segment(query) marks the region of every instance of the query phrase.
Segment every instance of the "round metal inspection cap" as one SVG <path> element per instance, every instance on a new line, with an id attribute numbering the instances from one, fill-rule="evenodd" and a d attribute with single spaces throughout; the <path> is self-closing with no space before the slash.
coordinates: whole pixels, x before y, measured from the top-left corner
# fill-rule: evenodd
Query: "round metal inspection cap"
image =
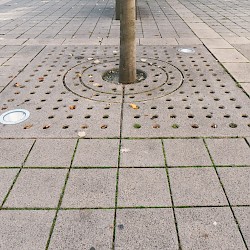
<path id="1" fill-rule="evenodd" d="M 29 118 L 30 114 L 31 113 L 27 110 L 21 109 L 13 109 L 15 110 L 11 110 L 4 113 L 0 116 L 0 123 L 5 124 L 11 125 L 12 124 L 17 124 L 22 122 Z"/>
<path id="2" fill-rule="evenodd" d="M 195 50 L 192 48 L 181 48 L 177 50 L 180 52 L 185 53 L 195 53 Z"/>

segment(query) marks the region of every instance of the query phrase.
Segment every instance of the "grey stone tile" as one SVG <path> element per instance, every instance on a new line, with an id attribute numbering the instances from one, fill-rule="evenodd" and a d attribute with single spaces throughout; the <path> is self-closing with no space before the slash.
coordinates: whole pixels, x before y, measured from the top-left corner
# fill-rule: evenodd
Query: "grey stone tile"
<path id="1" fill-rule="evenodd" d="M 207 249 L 229 249 L 233 250 L 237 249 L 240 250 L 245 249 L 245 247 L 239 231 L 235 222 L 233 216 L 229 207 L 218 207 L 210 208 L 192 208 L 176 209 L 176 215 L 179 234 L 182 247 L 183 250 L 188 249 L 200 249 L 198 250 Z"/>
<path id="2" fill-rule="evenodd" d="M 140 167 L 161 166 L 165 166 L 161 140 L 153 139 L 151 140 L 146 139 L 142 140 L 122 140 L 121 151 L 121 160 L 120 165 L 123 167 Z"/>
<path id="3" fill-rule="evenodd" d="M 79 142 L 74 160 L 73 165 L 74 166 L 82 167 L 87 166 L 101 166 L 106 167 L 104 166 L 113 167 L 117 167 L 118 165 L 119 144 L 119 140 L 106 139 L 104 140 L 98 140 L 84 139 Z"/>
<path id="4" fill-rule="evenodd" d="M 112 245 L 113 235 L 113 230 L 114 210 L 95 210 L 91 209 L 89 210 L 77 210 L 59 211 L 59 212 L 55 227 L 51 240 L 49 248 L 54 250 L 59 249 L 111 249 Z"/>
<path id="5" fill-rule="evenodd" d="M 0 243 L 0 248 L 2 249 L 21 250 L 19 249 L 40 250 L 45 249 L 51 226 L 55 215 L 55 211 L 32 211 L 24 210 L 20 211 L 6 210 L 0 210 L 0 236 L 1 234 Z"/>
<path id="6" fill-rule="evenodd" d="M 70 167 L 71 160 L 73 156 L 74 149 L 76 144 L 76 140 L 64 139 L 39 139 L 41 140 L 37 140 L 25 164 L 26 167 Z"/>
<path id="7" fill-rule="evenodd" d="M 31 148 L 34 141 L 35 140 L 24 139 L 20 140 L 12 139 L 1 139 L 0 142 L 0 153 L 1 151 L 0 158 L 0 165 L 6 167 L 18 167 L 22 165 Z"/>
<path id="8" fill-rule="evenodd" d="M 244 139 L 239 138 L 235 139 L 206 139 L 206 142 L 214 162 L 217 165 L 250 165 L 250 149 Z"/>
<path id="9" fill-rule="evenodd" d="M 249 75 L 250 67 L 250 63 L 223 63 L 223 65 L 235 79 L 238 82 L 249 82 Z"/>
<path id="10" fill-rule="evenodd" d="M 220 205 L 228 205 L 227 201 L 222 188 L 220 184 L 217 176 L 213 168 L 182 168 L 180 169 L 169 169 L 170 181 L 174 204 L 176 206 L 197 206 Z"/>
<path id="11" fill-rule="evenodd" d="M 116 180 L 116 169 L 73 169 L 70 174 L 70 175 L 65 192 L 62 204 L 62 207 L 113 207 L 115 204 Z"/>
<path id="12" fill-rule="evenodd" d="M 250 82 L 246 82 L 248 83 L 240 83 L 241 86 L 249 96 L 250 94 Z"/>
<path id="13" fill-rule="evenodd" d="M 134 168 L 130 169 L 119 169 L 119 177 L 118 200 L 118 206 L 128 207 L 133 206 L 171 206 L 170 192 L 169 191 L 167 177 L 165 169 Z"/>
<path id="14" fill-rule="evenodd" d="M 233 207 L 233 210 L 234 212 L 240 227 L 244 238 L 249 249 L 250 247 L 250 207 Z"/>
<path id="15" fill-rule="evenodd" d="M 62 191 L 67 171 L 68 170 L 54 169 L 56 170 L 46 169 L 24 169 L 20 174 L 4 206 L 5 207 L 57 207 L 60 195 Z"/>
<path id="16" fill-rule="evenodd" d="M 220 177 L 230 202 L 233 205 L 250 205 L 250 167 L 241 167 L 239 168 L 217 168 Z"/>
<path id="17" fill-rule="evenodd" d="M 168 166 L 211 166 L 212 164 L 209 155 L 203 142 L 202 139 L 167 139 L 169 140 L 164 140 L 164 143 L 167 161 Z"/>
<path id="18" fill-rule="evenodd" d="M 117 211 L 117 217 L 116 226 L 117 224 L 116 234 L 115 249 L 178 249 L 178 245 L 172 209 L 122 209 Z"/>
<path id="19" fill-rule="evenodd" d="M 0 169 L 0 203 L 1 205 L 3 201 L 13 182 L 15 177 L 19 170 L 20 169 Z"/>

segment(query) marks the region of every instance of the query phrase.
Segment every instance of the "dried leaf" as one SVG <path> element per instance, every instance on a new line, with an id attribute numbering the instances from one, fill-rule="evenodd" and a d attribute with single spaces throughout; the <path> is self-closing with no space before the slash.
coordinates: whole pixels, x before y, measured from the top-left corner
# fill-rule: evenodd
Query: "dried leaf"
<path id="1" fill-rule="evenodd" d="M 44 77 L 40 77 L 38 78 L 39 82 L 43 82 L 44 81 Z"/>
<path id="2" fill-rule="evenodd" d="M 140 58 L 141 62 L 146 62 L 147 60 L 148 59 L 141 58 L 141 60 Z"/>
<path id="3" fill-rule="evenodd" d="M 79 131 L 78 134 L 79 137 L 85 137 L 86 136 L 86 132 L 82 131 Z"/>
<path id="4" fill-rule="evenodd" d="M 95 64 L 99 64 L 100 63 L 100 59 L 99 61 L 98 59 L 94 61 Z"/>
<path id="5" fill-rule="evenodd" d="M 139 109 L 139 108 L 140 107 L 135 104 L 132 103 L 128 105 L 130 106 L 130 107 L 136 110 Z"/>
<path id="6" fill-rule="evenodd" d="M 101 87 L 102 85 L 103 84 L 95 83 L 92 85 L 96 87 Z"/>
<path id="7" fill-rule="evenodd" d="M 20 87 L 22 85 L 20 83 L 16 83 L 15 82 L 14 87 Z"/>
<path id="8" fill-rule="evenodd" d="M 70 104 L 69 109 L 72 110 L 76 109 L 76 105 L 71 105 Z"/>
<path id="9" fill-rule="evenodd" d="M 130 149 L 126 148 L 122 148 L 121 151 L 122 153 L 126 153 L 132 151 Z"/>
<path id="10" fill-rule="evenodd" d="M 89 60 L 89 61 L 95 59 L 91 57 L 86 59 Z"/>
<path id="11" fill-rule="evenodd" d="M 118 54 L 118 51 L 114 50 L 113 53 L 114 55 Z"/>
<path id="12" fill-rule="evenodd" d="M 45 129 L 51 128 L 49 127 L 52 125 L 46 125 L 42 128 Z"/>
<path id="13" fill-rule="evenodd" d="M 28 129 L 34 126 L 32 125 L 34 124 L 28 124 L 24 126 L 24 129 Z"/>
<path id="14" fill-rule="evenodd" d="M 78 73 L 76 74 L 78 78 L 79 76 L 79 78 L 82 77 L 82 74 Z"/>

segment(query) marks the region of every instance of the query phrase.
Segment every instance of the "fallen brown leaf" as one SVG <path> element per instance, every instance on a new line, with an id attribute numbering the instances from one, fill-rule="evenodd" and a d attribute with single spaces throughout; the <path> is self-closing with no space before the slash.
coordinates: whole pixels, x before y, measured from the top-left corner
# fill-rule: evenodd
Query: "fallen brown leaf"
<path id="1" fill-rule="evenodd" d="M 72 110 L 76 109 L 76 105 L 71 105 L 70 104 L 69 109 Z"/>
<path id="2" fill-rule="evenodd" d="M 128 105 L 130 106 L 130 107 L 136 110 L 139 109 L 139 108 L 140 107 L 135 104 L 132 103 Z"/>
<path id="3" fill-rule="evenodd" d="M 24 126 L 24 129 L 28 129 L 34 126 L 32 125 L 34 124 L 28 124 Z"/>
<path id="4" fill-rule="evenodd" d="M 20 83 L 16 83 L 15 82 L 14 87 L 20 87 L 22 85 Z"/>

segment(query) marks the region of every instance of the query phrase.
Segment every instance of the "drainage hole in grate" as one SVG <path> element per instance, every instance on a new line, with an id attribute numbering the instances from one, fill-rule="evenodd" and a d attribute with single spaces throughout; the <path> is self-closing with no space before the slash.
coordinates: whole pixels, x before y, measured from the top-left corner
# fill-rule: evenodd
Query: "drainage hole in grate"
<path id="1" fill-rule="evenodd" d="M 155 130 L 156 129 L 160 128 L 160 125 L 159 124 L 155 124 L 152 126 Z"/>
<path id="2" fill-rule="evenodd" d="M 196 129 L 199 128 L 198 124 L 192 124 L 191 127 Z"/>
<path id="3" fill-rule="evenodd" d="M 238 127 L 236 126 L 238 125 L 234 123 L 230 123 L 229 126 L 229 127 L 234 128 Z"/>
<path id="4" fill-rule="evenodd" d="M 83 129 L 87 129 L 88 127 L 88 125 L 84 124 L 80 127 Z"/>
<path id="5" fill-rule="evenodd" d="M 108 119 L 109 117 L 109 115 L 105 115 L 104 114 L 103 119 Z"/>
<path id="6" fill-rule="evenodd" d="M 174 124 L 173 123 L 172 128 L 176 129 L 180 127 L 179 126 L 178 124 Z"/>
<path id="7" fill-rule="evenodd" d="M 69 125 L 65 125 L 61 128 L 66 129 L 70 128 L 69 127 Z"/>
<path id="8" fill-rule="evenodd" d="M 74 116 L 71 115 L 67 116 L 67 119 L 72 119 L 73 117 Z"/>
<path id="9" fill-rule="evenodd" d="M 135 119 L 139 119 L 140 117 L 140 115 L 135 115 L 134 117 Z"/>
<path id="10" fill-rule="evenodd" d="M 91 118 L 91 115 L 87 115 L 86 114 L 85 119 L 87 119 Z"/>

